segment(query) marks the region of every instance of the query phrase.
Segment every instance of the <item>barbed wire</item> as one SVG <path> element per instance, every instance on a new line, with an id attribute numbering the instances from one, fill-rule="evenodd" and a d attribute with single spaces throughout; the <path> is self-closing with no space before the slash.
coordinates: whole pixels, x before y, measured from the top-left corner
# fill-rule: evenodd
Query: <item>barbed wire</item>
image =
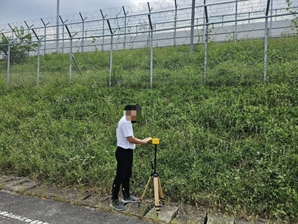
<path id="1" fill-rule="evenodd" d="M 97 9 L 92 11 L 63 15 L 60 16 L 59 25 L 59 33 L 63 38 L 68 35 L 64 25 L 66 24 L 72 34 L 77 33 L 78 36 L 102 36 L 110 33 L 107 21 L 108 19 L 115 34 L 129 31 L 132 32 L 147 30 L 149 25 L 148 14 L 150 14 L 152 23 L 156 26 L 163 28 L 170 26 L 173 27 L 175 20 L 178 26 L 188 26 L 191 22 L 191 5 L 192 1 L 186 0 L 161 0 L 156 1 L 125 6 L 119 6 L 111 8 L 101 9 Z M 220 20 L 228 19 L 235 15 L 236 6 L 237 4 L 237 16 L 244 18 L 251 16 L 257 16 L 266 11 L 267 0 L 205 0 L 208 7 L 208 15 L 210 18 L 210 22 L 217 22 Z M 57 16 L 54 16 L 0 25 L 0 29 L 4 32 L 11 33 L 11 27 L 19 27 L 23 26 L 29 33 L 31 28 L 35 29 L 36 33 L 40 35 L 46 34 L 48 37 L 53 39 L 56 33 Z M 196 1 L 196 11 L 195 11 L 197 23 L 202 23 L 204 16 L 204 9 L 202 1 Z M 287 5 L 285 0 L 271 0 L 271 11 L 277 10 L 286 11 Z M 291 4 L 298 7 L 298 0 Z"/>
<path id="2" fill-rule="evenodd" d="M 124 7 L 128 15 L 148 13 L 148 3 L 142 3 L 138 4 L 125 6 L 118 6 L 113 8 L 106 8 L 101 10 L 106 16 L 110 18 L 119 16 L 123 16 L 123 7 Z M 267 0 L 238 0 L 239 12 L 247 12 L 260 11 L 265 9 Z M 175 8 L 175 0 L 162 0 L 160 1 L 155 1 L 151 3 L 149 2 L 152 12 L 155 12 L 169 10 Z M 80 13 L 85 17 L 87 17 L 87 20 L 97 20 L 102 18 L 101 12 L 99 8 L 93 11 L 83 12 Z M 63 15 L 61 17 L 71 23 L 81 22 L 80 16 L 78 11 L 78 13 Z M 273 4 L 273 8 L 286 8 L 286 0 L 272 0 Z M 180 8 L 187 7 L 191 6 L 191 1 L 187 0 L 176 0 L 177 7 Z M 35 28 L 43 25 L 41 22 L 40 18 L 38 19 L 32 19 L 25 21 L 29 24 L 33 24 Z M 213 14 L 221 14 L 223 10 L 220 8 L 220 4 L 216 6 L 211 6 Z M 50 24 L 56 24 L 56 16 L 51 17 L 41 18 L 46 22 L 50 22 Z M 16 27 L 25 26 L 24 21 L 23 21 L 9 23 L 12 27 Z M 209 0 L 206 4 L 212 4 L 221 3 L 224 1 L 214 0 Z M 231 3 L 228 7 L 230 8 L 229 11 L 233 10 L 235 3 Z M 1 24 L 1 28 L 8 29 L 7 24 Z M 202 5 L 201 1 L 196 1 L 196 5 Z M 293 6 L 298 3 L 296 2 L 292 2 Z"/>

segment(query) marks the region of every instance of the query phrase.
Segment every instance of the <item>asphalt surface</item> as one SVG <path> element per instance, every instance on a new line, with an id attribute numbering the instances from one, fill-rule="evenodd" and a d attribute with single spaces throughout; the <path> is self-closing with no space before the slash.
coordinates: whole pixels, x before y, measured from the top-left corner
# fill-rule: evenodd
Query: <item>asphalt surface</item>
<path id="1" fill-rule="evenodd" d="M 51 200 L 44 200 L 0 191 L 0 224 L 21 224 L 25 223 L 34 224 L 56 224 L 60 223 L 65 224 L 93 224 L 97 223 L 114 224 L 118 223 L 125 224 L 153 224 L 153 222 L 143 221 L 136 217 L 129 217 L 124 215 L 119 212 L 114 213 L 97 210 L 94 209 L 67 204 Z"/>

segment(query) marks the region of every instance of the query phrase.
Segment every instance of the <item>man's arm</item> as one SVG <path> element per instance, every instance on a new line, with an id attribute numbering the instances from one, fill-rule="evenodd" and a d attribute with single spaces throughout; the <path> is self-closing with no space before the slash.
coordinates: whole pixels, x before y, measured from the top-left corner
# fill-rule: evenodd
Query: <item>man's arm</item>
<path id="1" fill-rule="evenodd" d="M 147 144 L 147 141 L 136 138 L 132 136 L 128 136 L 130 137 L 127 137 L 127 139 L 130 143 L 143 145 Z"/>

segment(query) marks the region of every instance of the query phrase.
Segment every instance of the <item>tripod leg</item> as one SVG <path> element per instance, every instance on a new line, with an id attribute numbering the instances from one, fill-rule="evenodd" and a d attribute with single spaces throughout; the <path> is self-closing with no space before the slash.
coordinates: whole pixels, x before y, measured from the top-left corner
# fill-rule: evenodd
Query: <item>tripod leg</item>
<path id="1" fill-rule="evenodd" d="M 147 189 L 149 185 L 152 178 L 152 176 L 150 176 L 144 190 L 142 195 L 140 199 L 140 201 L 142 201 L 145 195 Z"/>
<path id="2" fill-rule="evenodd" d="M 160 179 L 160 177 L 158 177 L 159 192 L 159 196 L 161 201 L 164 202 L 164 196 L 161 184 Z"/>
<path id="3" fill-rule="evenodd" d="M 160 177 L 156 176 L 154 178 L 154 191 L 155 207 L 156 211 L 160 211 L 159 196 L 159 178 Z"/>

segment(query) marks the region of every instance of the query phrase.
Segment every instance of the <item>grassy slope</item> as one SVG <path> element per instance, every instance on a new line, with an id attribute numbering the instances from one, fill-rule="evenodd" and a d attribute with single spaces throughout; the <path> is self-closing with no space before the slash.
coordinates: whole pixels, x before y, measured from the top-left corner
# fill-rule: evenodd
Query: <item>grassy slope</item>
<path id="1" fill-rule="evenodd" d="M 113 87 L 107 87 L 109 72 L 109 53 L 88 53 L 75 55 L 83 75 L 73 72 L 73 84 L 68 84 L 69 55 L 47 55 L 41 58 L 41 86 L 32 88 L 35 81 L 36 69 L 36 59 L 30 58 L 26 64 L 12 66 L 11 87 L 7 88 L 3 79 L 0 88 L 0 167 L 2 171 L 29 176 L 52 183 L 79 186 L 98 191 L 110 192 L 115 170 L 115 127 L 122 114 L 122 110 L 127 103 L 134 102 L 139 103 L 143 109 L 143 122 L 134 125 L 135 135 L 140 138 L 149 136 L 161 138 L 161 143 L 158 147 L 158 170 L 162 178 L 163 186 L 167 199 L 188 202 L 220 209 L 224 212 L 241 215 L 259 215 L 272 218 L 281 218 L 291 221 L 298 221 L 298 195 L 297 191 L 298 167 L 297 143 L 298 117 L 298 93 L 297 84 L 298 42 L 297 38 L 269 40 L 268 71 L 269 83 L 263 85 L 263 42 L 253 40 L 234 43 L 217 44 L 213 43 L 209 45 L 208 75 L 206 85 L 202 85 L 204 51 L 203 46 L 197 46 L 194 54 L 189 54 L 189 47 L 163 48 L 154 48 L 154 88 L 149 90 L 149 49 L 120 51 L 113 53 Z M 153 145 L 138 147 L 135 153 L 134 171 L 132 188 L 135 194 L 141 194 L 150 173 L 150 161 L 153 156 Z M 0 64 L 2 77 L 6 74 L 3 60 Z"/>

